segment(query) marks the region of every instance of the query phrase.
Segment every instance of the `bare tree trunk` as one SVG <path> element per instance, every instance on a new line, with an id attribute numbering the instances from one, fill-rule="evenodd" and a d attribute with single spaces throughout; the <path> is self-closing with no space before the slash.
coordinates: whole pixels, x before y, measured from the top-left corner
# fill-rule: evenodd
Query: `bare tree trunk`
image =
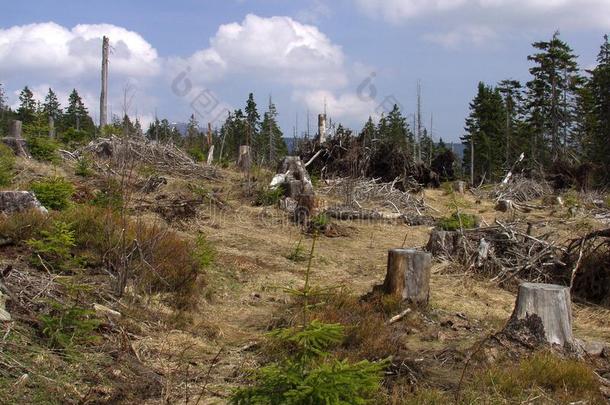
<path id="1" fill-rule="evenodd" d="M 107 103 L 108 81 L 108 63 L 109 45 L 109 41 L 108 37 L 104 36 L 103 38 L 102 51 L 102 63 L 101 84 L 100 107 L 100 129 L 107 125 Z"/>

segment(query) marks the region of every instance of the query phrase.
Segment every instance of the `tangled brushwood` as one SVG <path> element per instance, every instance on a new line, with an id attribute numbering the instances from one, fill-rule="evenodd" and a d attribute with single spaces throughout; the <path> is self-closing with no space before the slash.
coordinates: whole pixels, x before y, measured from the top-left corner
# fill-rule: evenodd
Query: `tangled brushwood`
<path id="1" fill-rule="evenodd" d="M 212 179 L 217 177 L 217 173 L 214 167 L 196 163 L 187 153 L 180 149 L 172 142 L 157 142 L 138 137 L 113 137 L 107 138 L 99 138 L 92 141 L 87 145 L 74 153 L 63 151 L 65 157 L 77 160 L 80 156 L 90 154 L 100 159 L 106 159 L 110 168 L 119 165 L 127 160 L 150 165 L 161 171 L 169 173 L 178 173 L 185 176 L 196 176 L 200 178 Z"/>
<path id="2" fill-rule="evenodd" d="M 497 220 L 493 226 L 452 231 L 433 230 L 426 249 L 438 256 L 442 256 L 457 263 L 466 271 L 485 276 L 505 287 L 512 288 L 524 281 L 548 283 L 571 286 L 573 296 L 583 301 L 606 305 L 610 304 L 610 229 L 592 232 L 582 238 L 572 240 L 565 243 L 554 239 L 552 232 L 534 236 L 532 231 L 534 224 L 521 222 L 503 223 Z"/>

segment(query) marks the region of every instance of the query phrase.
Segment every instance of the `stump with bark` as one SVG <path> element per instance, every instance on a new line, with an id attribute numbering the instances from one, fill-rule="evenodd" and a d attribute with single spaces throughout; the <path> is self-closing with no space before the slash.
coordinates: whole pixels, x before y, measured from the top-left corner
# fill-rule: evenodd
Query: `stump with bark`
<path id="1" fill-rule="evenodd" d="M 447 231 L 435 229 L 431 232 L 429 240 L 426 246 L 426 250 L 435 256 L 453 256 L 459 249 L 463 239 L 461 233 L 456 231 Z"/>
<path id="2" fill-rule="evenodd" d="M 569 287 L 559 286 L 560 285 L 537 283 L 522 283 L 519 287 L 518 295 L 514 310 L 508 325 L 516 323 L 533 316 L 540 318 L 544 331 L 545 340 L 549 343 L 569 347 L 574 347 L 574 338 L 572 332 L 572 317 L 570 291 Z"/>
<path id="3" fill-rule="evenodd" d="M 387 271 L 384 283 L 382 287 L 384 294 L 401 296 L 402 300 L 417 304 L 427 304 L 429 297 L 429 289 L 431 265 L 431 254 L 415 249 L 390 249 L 388 253 Z"/>

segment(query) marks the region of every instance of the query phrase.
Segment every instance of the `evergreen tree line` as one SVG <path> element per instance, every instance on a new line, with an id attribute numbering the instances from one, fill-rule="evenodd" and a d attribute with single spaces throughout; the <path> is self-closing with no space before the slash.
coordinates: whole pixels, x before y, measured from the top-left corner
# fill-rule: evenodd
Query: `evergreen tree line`
<path id="1" fill-rule="evenodd" d="M 36 100 L 31 90 L 26 85 L 19 94 L 19 107 L 14 111 L 8 106 L 5 91 L 0 82 L 0 131 L 7 133 L 10 120 L 18 120 L 22 121 L 24 135 L 29 137 L 48 136 L 52 127 L 58 139 L 68 142 L 85 140 L 94 136 L 96 127 L 76 88 L 70 93 L 67 106 L 63 109 L 55 93 L 50 87 L 43 101 Z"/>
<path id="2" fill-rule="evenodd" d="M 527 168 L 547 176 L 562 167 L 580 168 L 594 173 L 596 182 L 607 185 L 610 181 L 610 46 L 607 34 L 600 48 L 595 68 L 588 70 L 581 69 L 572 48 L 560 38 L 559 32 L 555 32 L 550 40 L 532 43 L 535 53 L 527 57 L 532 65 L 529 70 L 530 80 L 523 85 L 520 81 L 509 79 L 500 81 L 496 86 L 479 83 L 476 96 L 470 104 L 470 113 L 465 122 L 465 135 L 461 138 L 465 146 L 464 167 L 467 174 L 472 172 L 475 182 L 485 179 L 492 181 L 498 181 L 517 159 L 521 153 L 525 154 Z"/>

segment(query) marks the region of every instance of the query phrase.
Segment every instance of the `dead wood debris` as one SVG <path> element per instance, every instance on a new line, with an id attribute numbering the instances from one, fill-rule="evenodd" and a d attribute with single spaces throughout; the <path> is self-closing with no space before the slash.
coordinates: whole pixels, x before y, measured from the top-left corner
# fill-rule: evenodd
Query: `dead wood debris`
<path id="1" fill-rule="evenodd" d="M 507 183 L 500 183 L 493 188 L 489 197 L 496 201 L 503 200 L 509 200 L 517 202 L 524 202 L 534 200 L 551 194 L 552 190 L 549 184 L 545 181 L 540 181 L 529 178 L 522 175 L 513 176 Z"/>
<path id="2" fill-rule="evenodd" d="M 381 182 L 379 178 L 375 179 L 351 178 L 343 178 L 327 182 L 328 184 L 320 189 L 320 194 L 342 199 L 342 204 L 327 211 L 331 216 L 341 219 L 389 219 L 423 217 L 430 208 L 425 202 L 424 197 L 410 192 L 401 191 L 395 187 L 400 180 L 396 179 L 392 182 Z M 411 222 L 430 222 L 413 220 Z"/>
<path id="3" fill-rule="evenodd" d="M 108 167 L 112 169 L 112 162 L 120 162 L 126 159 L 149 165 L 167 173 L 172 173 L 201 178 L 212 179 L 219 177 L 216 169 L 212 166 L 198 164 L 189 156 L 171 142 L 165 143 L 153 141 L 138 137 L 124 138 L 113 137 L 109 138 L 99 138 L 92 141 L 83 148 L 71 154 L 75 158 L 88 153 L 93 155 L 100 159 L 109 160 Z"/>
<path id="4" fill-rule="evenodd" d="M 492 226 L 462 231 L 444 232 L 452 237 L 443 237 L 440 243 L 431 243 L 438 239 L 435 234 L 443 231 L 434 231 L 427 248 L 434 254 L 446 256 L 457 262 L 468 271 L 484 275 L 501 284 L 512 282 L 517 283 L 522 281 L 549 282 L 555 281 L 558 275 L 551 270 L 566 265 L 560 260 L 566 250 L 553 240 L 550 233 L 537 236 L 531 236 L 531 225 L 524 223 L 515 223 L 507 224 L 498 221 Z"/>

